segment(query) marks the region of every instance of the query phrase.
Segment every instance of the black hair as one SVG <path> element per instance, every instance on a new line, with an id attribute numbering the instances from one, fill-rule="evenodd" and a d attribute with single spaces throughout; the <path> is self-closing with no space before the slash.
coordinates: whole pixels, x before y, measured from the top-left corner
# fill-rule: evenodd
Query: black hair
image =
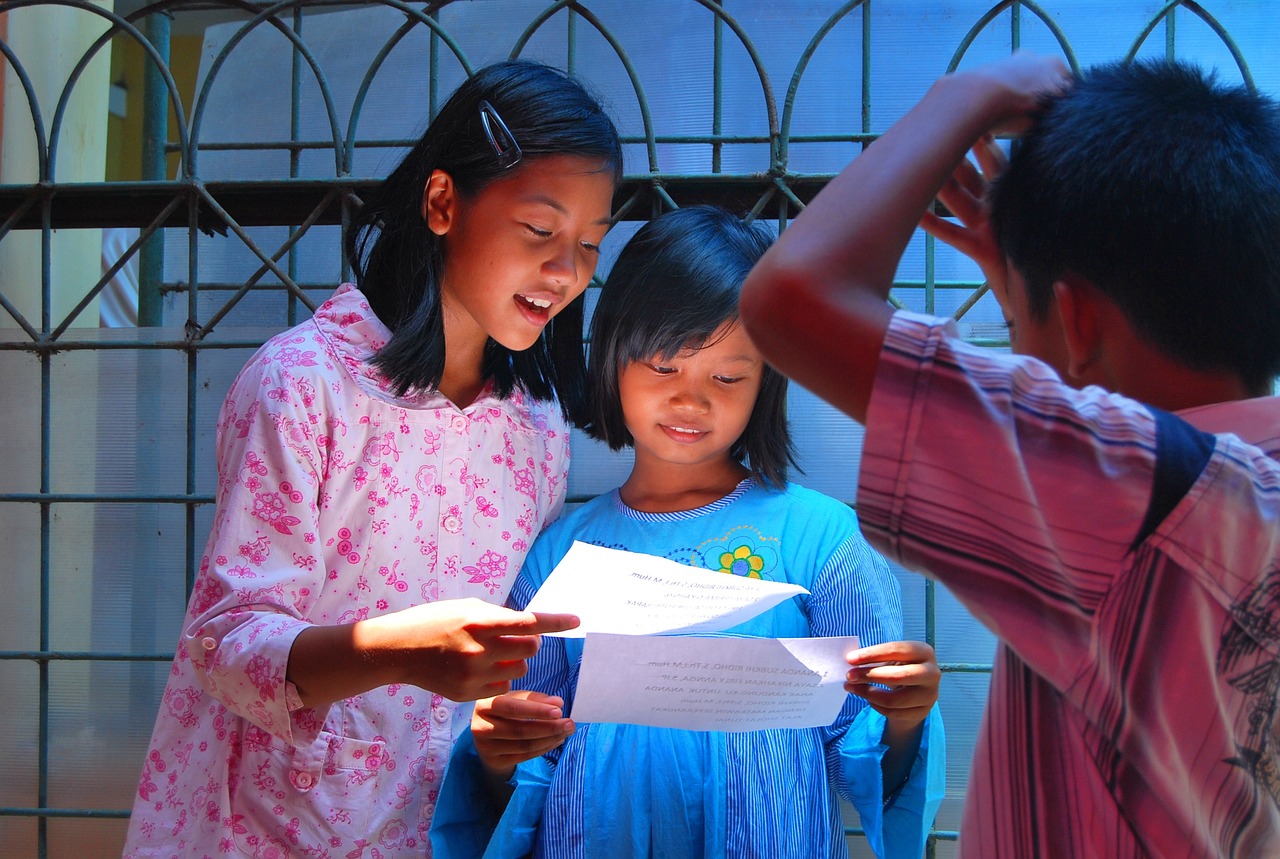
<path id="1" fill-rule="evenodd" d="M 422 212 L 424 188 L 433 170 L 448 172 L 461 196 L 475 195 L 492 182 L 522 168 L 501 158 L 486 132 L 485 119 L 498 114 L 526 160 L 557 153 L 602 159 L 617 185 L 621 180 L 622 152 L 616 128 L 595 98 L 578 82 L 559 69 L 519 59 L 483 67 L 457 88 L 407 156 L 367 199 L 347 228 L 344 251 L 354 268 L 356 285 L 366 296 L 375 315 L 393 332 L 389 341 L 372 360 L 401 396 L 410 390 L 437 387 L 444 369 L 445 347 L 440 288 L 443 265 L 441 238 L 429 229 Z M 548 323 L 538 341 L 528 350 L 513 353 L 490 338 L 485 349 L 481 376 L 493 381 L 498 396 L 507 398 L 518 385 L 540 400 L 558 399 L 567 419 L 580 421 L 585 369 L 582 339 L 584 302 L 580 296 Z M 493 129 L 504 149 L 510 141 L 499 126 Z"/>
<path id="2" fill-rule="evenodd" d="M 617 450 L 635 443 L 625 424 L 619 390 L 619 373 L 630 363 L 657 355 L 667 360 L 687 348 L 700 348 L 727 323 L 737 324 L 739 291 L 746 276 L 774 240 L 770 229 L 760 222 L 749 223 L 724 210 L 709 206 L 691 206 L 666 213 L 642 226 L 622 250 L 603 287 L 592 318 L 587 381 L 587 433 Z M 732 446 L 729 454 L 749 468 L 754 478 L 763 485 L 781 488 L 786 484 L 788 465 L 797 465 L 786 416 L 787 378 L 766 363 L 759 393 L 743 435 Z"/>
<path id="3" fill-rule="evenodd" d="M 1175 60 L 1102 65 L 1083 74 L 1065 94 L 1048 99 L 1033 129 L 1014 146 L 1009 165 L 993 188 L 991 217 L 996 243 L 1025 280 L 1031 314 L 1042 321 L 1051 307 L 1053 282 L 1072 275 L 1084 278 L 1114 301 L 1139 333 L 1172 358 L 1193 370 L 1234 372 L 1253 392 L 1264 393 L 1280 368 L 1280 110 L 1275 102 L 1244 86 L 1219 84 L 1214 75 Z"/>

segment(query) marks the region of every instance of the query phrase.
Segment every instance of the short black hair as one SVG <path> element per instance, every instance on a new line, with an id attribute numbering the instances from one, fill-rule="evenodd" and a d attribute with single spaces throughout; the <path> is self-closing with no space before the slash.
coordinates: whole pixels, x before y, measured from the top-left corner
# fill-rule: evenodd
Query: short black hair
<path id="1" fill-rule="evenodd" d="M 1007 168 L 992 191 L 992 224 L 998 246 L 1025 279 L 1031 315 L 1043 321 L 1051 305 L 1053 281 L 1073 275 L 1087 280 L 1117 303 L 1135 329 L 1169 356 L 1193 370 L 1234 372 L 1251 390 L 1264 394 L 1280 368 L 1280 111 L 1274 101 L 1245 86 L 1219 84 L 1214 75 L 1178 61 L 1145 61 L 1101 65 L 1082 74 L 1065 94 L 1048 99 L 1033 129 L 1015 145 Z"/>
<path id="2" fill-rule="evenodd" d="M 565 72 L 540 63 L 516 59 L 481 68 L 458 87 L 402 162 L 369 196 L 348 227 L 343 248 L 355 272 L 356 285 L 366 296 L 374 313 L 393 333 L 373 360 L 399 393 L 437 387 L 444 370 L 445 349 L 440 286 L 442 270 L 441 238 L 429 229 L 422 213 L 423 190 L 434 169 L 448 172 L 462 196 L 475 195 L 496 179 L 520 170 L 523 162 L 543 156 L 566 154 L 600 159 L 613 175 L 615 188 L 622 178 L 622 150 L 616 128 L 595 97 Z M 580 422 L 585 368 L 582 339 L 584 302 L 580 296 L 548 323 L 537 343 L 528 350 L 513 353 L 490 338 L 483 359 L 482 377 L 493 380 L 498 396 L 507 397 L 518 385 L 540 400 L 558 399 L 566 417 Z M 482 124 L 481 102 L 487 101 L 505 124 L 523 153 L 521 162 L 509 167 L 498 158 Z"/>
<path id="3" fill-rule="evenodd" d="M 603 287 L 592 319 L 587 380 L 587 433 L 617 450 L 635 443 L 625 424 L 619 392 L 619 373 L 630 363 L 657 355 L 667 360 L 686 348 L 703 346 L 725 323 L 737 324 L 739 293 L 746 276 L 773 241 L 773 234 L 765 224 L 745 220 L 713 206 L 692 206 L 667 212 L 642 226 L 622 250 Z M 787 378 L 766 363 L 760 389 L 748 425 L 729 451 L 761 484 L 781 489 L 786 483 L 788 466 L 796 464 L 786 416 Z"/>

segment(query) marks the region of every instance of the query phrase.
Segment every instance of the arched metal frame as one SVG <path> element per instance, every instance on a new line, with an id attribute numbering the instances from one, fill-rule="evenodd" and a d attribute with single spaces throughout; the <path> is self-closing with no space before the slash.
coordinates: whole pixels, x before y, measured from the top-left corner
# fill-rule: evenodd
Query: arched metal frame
<path id="1" fill-rule="evenodd" d="M 436 17 L 452 0 L 416 7 L 400 0 L 282 0 L 273 4 L 223 0 L 198 5 L 240 15 L 244 23 L 213 60 L 188 113 L 168 64 L 167 43 L 157 46 L 139 28 L 151 16 L 180 16 L 192 5 L 181 0 L 162 0 L 123 17 L 85 0 L 8 0 L 0 3 L 0 14 L 36 5 L 68 7 L 102 19 L 106 28 L 76 64 L 56 103 L 47 135 L 43 108 L 21 59 L 22 48 L 0 40 L 6 73 L 17 77 L 29 110 L 36 146 L 38 175 L 34 183 L 0 185 L 0 242 L 15 230 L 40 230 L 43 256 L 41 319 L 26 319 L 0 287 L 0 305 L 25 337 L 0 339 L 0 350 L 19 350 L 37 356 L 42 366 L 40 401 L 42 458 L 49 454 L 50 360 L 56 352 L 109 349 L 168 350 L 186 353 L 191 388 L 200 351 L 257 345 L 234 334 L 210 337 L 236 304 L 270 275 L 291 300 L 312 308 L 304 286 L 295 280 L 297 243 L 314 225 L 343 224 L 377 177 L 352 175 L 357 147 L 403 147 L 407 141 L 359 138 L 362 110 L 388 55 L 412 33 L 423 27 L 431 39 L 430 111 L 436 110 L 439 45 L 469 75 L 475 68 L 460 43 Z M 774 86 L 750 34 L 719 0 L 688 0 L 708 11 L 713 22 L 714 70 L 711 131 L 701 135 L 664 136 L 656 132 L 644 83 L 619 34 L 610 29 L 587 1 L 550 0 L 525 28 L 509 52 L 515 58 L 550 21 L 565 18 L 568 26 L 568 69 L 574 71 L 576 28 L 583 21 L 612 49 L 630 82 L 643 132 L 623 142 L 644 145 L 647 171 L 627 175 L 615 199 L 615 220 L 643 220 L 691 201 L 713 201 L 785 224 L 832 177 L 791 172 L 789 147 L 796 142 L 845 142 L 866 147 L 873 139 L 870 92 L 873 0 L 851 0 L 837 4 L 804 49 L 788 80 L 780 116 Z M 89 65 L 115 37 L 138 43 L 162 86 L 152 96 L 173 110 L 178 120 L 163 148 L 182 164 L 177 178 L 113 183 L 70 183 L 57 180 L 58 146 L 71 96 Z M 187 510 L 188 590 L 198 561 L 193 511 L 212 502 L 210 494 L 198 492 L 189 467 L 186 491 L 177 495 L 53 493 L 45 464 L 38 493 L 0 493 L 0 505 L 37 505 L 41 520 L 41 649 L 0 652 L 0 659 L 35 663 L 41 672 L 39 805 L 0 809 L 0 816 L 37 818 L 40 856 L 47 855 L 46 821 L 60 817 L 124 817 L 128 810 L 53 808 L 47 804 L 48 667 L 53 661 L 168 661 L 170 653 L 68 653 L 49 649 L 48 604 L 51 599 L 49 537 L 52 505 L 116 502 L 182 506 Z M 190 236 L 189 319 L 183 332 L 138 330 L 138 337 L 106 341 L 76 336 L 73 324 L 123 265 L 164 228 L 186 228 Z M 293 56 L 291 139 L 242 143 L 204 142 L 201 132 L 205 112 L 223 66 L 246 37 L 264 25 L 281 34 Z M 340 6 L 397 9 L 406 19 L 377 51 L 357 88 L 349 117 L 340 118 L 329 82 L 302 32 L 305 13 Z M 792 135 L 794 107 L 810 61 L 837 24 L 861 12 L 861 111 L 857 128 L 835 133 Z M 52 230 L 116 225 L 141 227 L 139 239 L 84 295 L 63 320 L 51 319 L 50 254 Z M 199 283 L 197 232 L 233 233 L 260 262 L 255 272 L 230 290 L 227 300 L 205 320 L 196 318 Z M 758 77 L 767 135 L 724 135 L 720 117 L 723 38 L 726 29 L 748 56 Z M 1050 13 L 1033 0 L 993 2 L 957 44 L 946 70 L 958 69 L 976 38 L 1008 14 L 1010 46 L 1019 48 L 1024 11 L 1049 30 L 1073 69 L 1079 65 L 1071 44 Z M 267 181 L 207 180 L 200 176 L 200 152 L 231 149 L 287 150 L 291 158 L 290 177 Z M 1154 13 L 1135 38 L 1125 58 L 1132 60 L 1159 26 L 1164 26 L 1167 55 L 1174 55 L 1175 12 L 1182 10 L 1199 18 L 1225 44 L 1247 85 L 1255 86 L 1247 61 L 1227 30 L 1200 2 L 1171 0 Z M 663 173 L 658 147 L 665 143 L 700 143 L 712 147 L 712 171 L 703 175 Z M 326 141 L 299 140 L 298 115 L 301 82 L 308 73 L 319 92 L 330 132 Z M 969 290 L 954 316 L 961 317 L 985 294 L 984 283 L 938 283 L 933 276 L 934 239 L 926 238 L 925 281 L 898 285 L 924 289 L 926 310 L 932 311 L 937 288 Z M 719 167 L 724 145 L 768 143 L 768 169 L 752 174 L 728 174 Z M 296 166 L 301 152 L 332 148 L 335 170 L 331 178 L 299 178 Z M 265 225 L 288 227 L 288 238 L 274 249 L 262 247 L 247 229 Z M 933 641 L 933 583 L 926 590 L 926 636 Z M 987 672 L 991 666 L 943 662 L 945 672 Z M 188 452 L 194 431 L 194 395 L 187 390 Z M 954 831 L 937 831 L 930 840 L 930 856 L 940 841 L 955 840 Z"/>

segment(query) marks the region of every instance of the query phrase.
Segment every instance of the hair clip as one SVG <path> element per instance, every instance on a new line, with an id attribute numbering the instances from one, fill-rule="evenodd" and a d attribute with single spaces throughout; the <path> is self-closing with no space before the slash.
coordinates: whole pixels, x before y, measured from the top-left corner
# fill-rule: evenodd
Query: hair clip
<path id="1" fill-rule="evenodd" d="M 479 104 L 480 119 L 486 136 L 495 153 L 499 166 L 504 169 L 510 168 L 520 162 L 522 155 L 522 150 L 509 129 L 496 110 L 487 100 L 482 100 Z"/>

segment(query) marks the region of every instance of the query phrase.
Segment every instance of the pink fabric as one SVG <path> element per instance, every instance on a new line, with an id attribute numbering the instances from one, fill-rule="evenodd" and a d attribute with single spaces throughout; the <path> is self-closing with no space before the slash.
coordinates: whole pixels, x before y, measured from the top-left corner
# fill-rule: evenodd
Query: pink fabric
<path id="1" fill-rule="evenodd" d="M 418 687 L 389 685 L 320 709 L 303 708 L 285 674 L 292 641 L 308 625 L 345 623 L 437 600 L 475 597 L 502 604 L 534 536 L 564 503 L 569 433 L 557 406 L 516 395 L 503 402 L 487 391 L 464 410 L 432 391 L 395 398 L 369 360 L 390 336 L 359 291 L 346 284 L 307 322 L 270 340 L 241 371 L 227 398 L 217 424 L 217 510 L 140 781 L 125 851 L 126 857 L 207 855 L 381 857 L 429 855 L 428 829 L 440 778 L 455 736 L 469 720 L 469 709 Z"/>
<path id="2" fill-rule="evenodd" d="M 1129 857 L 1280 856 L 1280 747 L 1276 740 L 1280 635 L 1280 397 L 1219 404 L 1172 417 L 1096 387 L 1073 391 L 1041 362 L 980 350 L 953 339 L 939 320 L 899 311 L 887 333 L 870 405 L 857 497 L 859 518 L 870 543 L 908 567 L 929 572 L 1000 638 L 983 725 L 973 757 L 958 847 L 960 857 Z M 1233 433 L 1206 437 L 1189 425 Z"/>

